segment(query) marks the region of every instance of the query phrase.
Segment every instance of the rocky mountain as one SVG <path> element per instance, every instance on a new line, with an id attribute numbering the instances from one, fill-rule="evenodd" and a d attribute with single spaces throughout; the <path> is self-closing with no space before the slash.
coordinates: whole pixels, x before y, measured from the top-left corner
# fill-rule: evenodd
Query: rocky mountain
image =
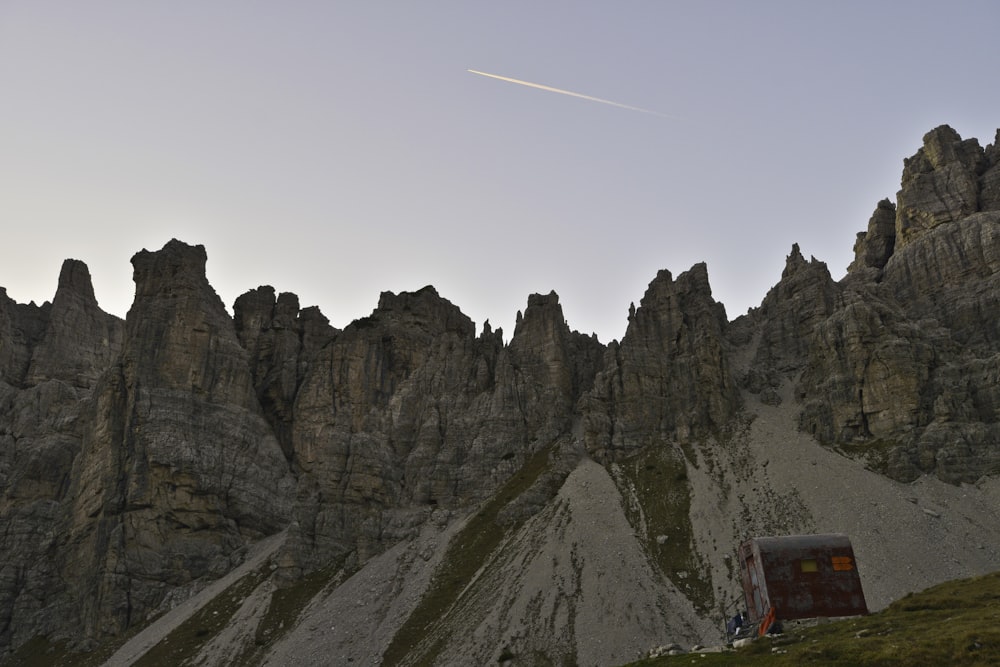
<path id="1" fill-rule="evenodd" d="M 133 256 L 136 299 L 124 322 L 99 310 L 85 264 L 67 259 L 52 303 L 17 305 L 0 289 L 0 659 L 8 664 L 162 664 L 604 665 L 628 662 L 657 644 L 717 641 L 723 617 L 739 604 L 732 557 L 739 539 L 751 535 L 837 530 L 851 534 L 871 609 L 931 583 L 1000 569 L 1000 155 L 1000 138 L 987 148 L 941 125 L 906 162 L 896 202 L 879 201 L 843 280 L 793 245 L 780 280 L 757 308 L 731 322 L 711 294 L 708 269 L 702 263 L 677 276 L 661 270 L 630 315 L 624 338 L 606 345 L 568 328 L 556 293 L 530 295 L 511 336 L 474 323 L 430 285 L 414 293 L 383 293 L 373 313 L 337 331 L 316 308 L 300 308 L 297 296 L 261 286 L 238 297 L 230 315 L 205 278 L 206 249 L 177 241 Z"/>

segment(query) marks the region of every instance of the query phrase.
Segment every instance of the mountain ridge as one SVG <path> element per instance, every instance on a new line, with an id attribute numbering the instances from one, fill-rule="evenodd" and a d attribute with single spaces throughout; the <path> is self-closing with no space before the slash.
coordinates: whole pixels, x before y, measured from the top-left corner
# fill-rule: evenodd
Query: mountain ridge
<path id="1" fill-rule="evenodd" d="M 316 308 L 300 309 L 297 296 L 264 285 L 237 298 L 231 317 L 205 277 L 206 249 L 176 241 L 133 256 L 136 300 L 124 321 L 99 311 L 84 263 L 66 260 L 52 304 L 22 306 L 0 293 L 0 524 L 5 527 L 0 545 L 0 648 L 8 658 L 39 636 L 77 653 L 107 648 L 239 565 L 254 542 L 286 529 L 284 544 L 271 558 L 257 604 L 273 610 L 279 595 L 318 571 L 337 570 L 307 605 L 317 608 L 390 552 L 407 561 L 412 582 L 380 573 L 390 590 L 408 592 L 378 624 L 379 636 L 341 638 L 345 657 L 372 659 L 393 645 L 393 663 L 560 660 L 597 664 L 633 659 L 641 644 L 673 632 L 675 640 L 702 636 L 736 599 L 728 553 L 745 534 L 836 529 L 859 534 L 859 562 L 874 558 L 879 539 L 918 584 L 1000 568 L 1000 537 L 983 518 L 995 513 L 1000 351 L 1000 141 L 983 149 L 945 125 L 928 132 L 916 154 L 905 161 L 897 202 L 883 200 L 855 242 L 855 258 L 841 282 L 793 245 L 780 280 L 759 307 L 731 321 L 713 297 L 704 263 L 676 275 L 661 270 L 630 314 L 624 337 L 607 345 L 568 328 L 556 293 L 531 295 L 508 343 L 486 323 L 481 330 L 430 285 L 416 292 L 383 292 L 373 313 L 337 331 Z M 452 570 L 470 573 L 418 650 L 391 643 L 425 595 Z M 624 584 L 605 552 L 576 528 L 596 513 L 584 487 L 619 509 L 606 520 L 636 574 Z M 278 654 L 304 659 L 290 641 L 304 622 L 289 617 L 281 635 L 213 650 L 211 665 L 251 653 L 262 665 Z M 877 608 L 913 588 L 902 573 L 876 564 L 866 582 Z M 952 540 L 955 562 L 935 573 L 905 554 L 940 539 Z M 460 564 L 446 549 L 460 525 L 478 525 L 476 560 Z M 600 609 L 623 620 L 622 636 L 594 643 Z M 895 536 L 879 523 L 878 511 L 897 518 L 913 535 Z M 520 618 L 494 606 L 508 588 Z M 531 482 L 497 497 L 529 469 Z M 629 594 L 648 611 L 628 613 Z"/>

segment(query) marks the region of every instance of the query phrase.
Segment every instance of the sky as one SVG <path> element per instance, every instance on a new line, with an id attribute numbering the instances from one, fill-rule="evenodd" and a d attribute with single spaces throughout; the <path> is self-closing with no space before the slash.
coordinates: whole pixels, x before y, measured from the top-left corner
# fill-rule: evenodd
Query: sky
<path id="1" fill-rule="evenodd" d="M 418 2 L 0 0 L 0 283 L 18 303 L 51 301 L 64 258 L 87 262 L 101 308 L 124 318 L 134 296 L 130 256 L 143 249 L 157 250 L 172 238 L 206 246 L 208 279 L 229 309 L 239 295 L 262 284 L 297 294 L 303 307 L 317 305 L 337 328 L 372 312 L 382 291 L 414 291 L 430 284 L 477 323 L 503 328 L 508 339 L 530 293 L 558 292 L 569 327 L 608 342 L 624 335 L 628 312 L 661 268 L 677 275 L 705 261 L 714 295 L 732 319 L 758 304 L 779 278 L 792 244 L 827 264 L 835 280 L 845 275 L 856 233 L 865 229 L 879 199 L 896 197 L 904 158 L 918 151 L 923 134 L 942 123 L 990 145 L 999 126 L 1000 3 L 989 1 L 668 1 L 576 2 L 441 0 Z M 470 70 L 577 93 L 569 95 L 477 74 Z"/>

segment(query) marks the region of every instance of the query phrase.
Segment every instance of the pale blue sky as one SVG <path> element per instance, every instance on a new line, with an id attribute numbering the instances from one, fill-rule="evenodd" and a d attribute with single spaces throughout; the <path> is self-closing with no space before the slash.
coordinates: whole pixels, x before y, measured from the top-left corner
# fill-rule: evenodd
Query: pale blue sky
<path id="1" fill-rule="evenodd" d="M 924 133 L 942 122 L 989 145 L 999 124 L 1000 3 L 992 2 L 259 2 L 59 2 L 0 0 L 0 282 L 18 302 L 51 300 L 62 260 L 72 256 L 89 264 L 101 307 L 124 317 L 134 295 L 129 257 L 142 248 L 157 249 L 172 237 L 207 246 L 209 279 L 228 307 L 239 294 L 264 283 L 299 295 L 303 306 L 318 305 L 338 328 L 372 311 L 382 290 L 404 291 L 432 284 L 481 326 L 486 318 L 510 335 L 515 315 L 532 292 L 558 291 L 570 327 L 607 341 L 624 333 L 629 303 L 638 300 L 659 268 L 678 274 L 700 260 L 707 263 L 714 294 L 732 318 L 757 305 L 778 279 L 792 243 L 829 264 L 835 279 L 843 276 L 855 240 L 880 198 L 896 196 L 903 159 L 918 150 Z M 662 112 L 660 117 L 478 76 L 470 68 Z"/>

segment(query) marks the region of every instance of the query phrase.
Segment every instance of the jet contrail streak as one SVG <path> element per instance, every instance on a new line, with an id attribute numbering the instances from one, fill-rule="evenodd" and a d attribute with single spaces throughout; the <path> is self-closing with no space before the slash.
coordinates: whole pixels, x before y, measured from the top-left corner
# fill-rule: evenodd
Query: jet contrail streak
<path id="1" fill-rule="evenodd" d="M 665 115 L 658 112 L 638 107 L 628 105 L 612 101 L 575 92 L 517 79 L 484 72 L 470 69 L 466 70 L 471 73 L 504 81 L 522 85 L 550 92 L 558 93 L 605 104 L 621 108 L 659 116 L 666 117 Z"/>

